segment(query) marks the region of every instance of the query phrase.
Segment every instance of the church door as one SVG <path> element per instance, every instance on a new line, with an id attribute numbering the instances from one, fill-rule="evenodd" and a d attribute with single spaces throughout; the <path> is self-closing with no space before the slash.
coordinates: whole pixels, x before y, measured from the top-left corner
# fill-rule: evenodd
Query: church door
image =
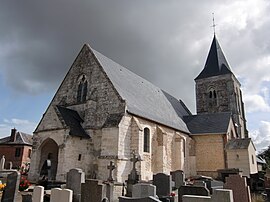
<path id="1" fill-rule="evenodd" d="M 39 167 L 40 172 L 40 176 L 45 175 L 47 176 L 49 180 L 55 180 L 56 178 L 58 162 L 58 152 L 59 148 L 56 142 L 53 140 L 49 138 L 44 141 L 41 146 L 41 153 Z"/>

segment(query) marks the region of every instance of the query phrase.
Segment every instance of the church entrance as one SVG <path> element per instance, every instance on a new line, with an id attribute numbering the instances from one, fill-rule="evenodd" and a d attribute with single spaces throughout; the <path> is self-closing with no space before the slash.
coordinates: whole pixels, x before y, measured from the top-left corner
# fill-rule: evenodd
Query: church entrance
<path id="1" fill-rule="evenodd" d="M 56 142 L 53 140 L 49 138 L 44 141 L 41 146 L 41 152 L 40 161 L 39 165 L 40 177 L 46 178 L 49 180 L 55 180 L 56 178 L 57 169 L 58 163 L 58 152 L 59 148 Z"/>

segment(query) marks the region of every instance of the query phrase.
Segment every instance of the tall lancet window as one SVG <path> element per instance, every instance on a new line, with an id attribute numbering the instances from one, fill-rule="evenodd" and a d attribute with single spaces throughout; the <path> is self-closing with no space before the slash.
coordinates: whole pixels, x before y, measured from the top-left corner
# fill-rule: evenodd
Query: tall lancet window
<path id="1" fill-rule="evenodd" d="M 77 93 L 77 102 L 84 102 L 86 101 L 87 91 L 87 87 L 88 83 L 85 77 L 85 76 L 84 74 L 80 80 L 79 78 L 79 81 Z"/>
<path id="2" fill-rule="evenodd" d="M 149 154 L 150 150 L 150 132 L 149 128 L 144 128 L 144 145 L 142 146 L 144 146 L 143 150 L 144 152 L 148 152 Z"/>

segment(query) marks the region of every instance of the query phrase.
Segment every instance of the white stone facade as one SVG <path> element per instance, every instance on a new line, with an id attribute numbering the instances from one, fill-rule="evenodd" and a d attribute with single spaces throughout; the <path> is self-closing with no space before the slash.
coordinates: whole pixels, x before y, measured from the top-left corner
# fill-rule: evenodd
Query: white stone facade
<path id="1" fill-rule="evenodd" d="M 154 173 L 163 172 L 168 174 L 172 171 L 177 170 L 183 170 L 189 173 L 192 166 L 189 165 L 189 152 L 190 138 L 188 134 L 179 131 L 135 115 L 129 114 L 126 110 L 126 102 L 120 96 L 88 47 L 84 46 L 63 81 L 49 106 L 41 120 L 34 134 L 33 150 L 29 178 L 32 182 L 39 180 L 41 168 L 49 153 L 52 155 L 53 172 L 54 172 L 53 178 L 58 181 L 65 181 L 67 172 L 73 168 L 80 168 L 86 173 L 86 177 L 107 180 L 109 172 L 107 166 L 111 160 L 115 163 L 116 168 L 113 172 L 113 178 L 119 182 L 124 182 L 132 169 L 131 154 L 133 150 L 142 157 L 142 161 L 136 164 L 138 171 L 141 175 L 142 180 L 151 180 Z M 76 111 L 84 121 L 81 125 L 90 138 L 71 135 L 71 128 L 56 107 L 60 105 L 67 108 Z M 78 103 L 76 99 L 79 82 L 83 76 L 88 83 L 87 94 L 85 102 Z M 150 129 L 149 152 L 144 152 L 144 128 Z"/>

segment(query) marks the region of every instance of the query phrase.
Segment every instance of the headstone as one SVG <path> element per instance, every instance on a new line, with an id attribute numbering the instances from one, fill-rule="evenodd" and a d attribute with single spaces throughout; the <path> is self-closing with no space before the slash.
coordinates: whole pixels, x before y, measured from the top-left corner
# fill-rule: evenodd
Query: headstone
<path id="1" fill-rule="evenodd" d="M 140 175 L 138 173 L 136 169 L 136 163 L 140 161 L 141 161 L 141 159 L 139 155 L 136 155 L 134 149 L 132 152 L 132 158 L 129 160 L 133 163 L 133 167 L 129 175 L 128 176 L 128 180 L 126 180 L 127 186 L 127 191 L 126 196 L 131 197 L 132 195 L 132 188 L 134 184 L 138 183 L 140 179 Z"/>
<path id="2" fill-rule="evenodd" d="M 107 180 L 110 182 L 113 182 L 114 180 L 112 176 L 112 172 L 116 167 L 111 160 L 110 163 L 107 167 L 108 170 L 109 168 L 109 176 Z"/>
<path id="3" fill-rule="evenodd" d="M 246 178 L 245 178 L 240 175 L 230 175 L 230 176 L 226 178 L 226 183 L 225 181 L 224 188 L 226 189 L 230 189 L 233 191 L 233 195 L 234 201 L 239 202 L 250 202 L 251 200 L 250 192 L 249 187 L 250 186 L 247 186 Z"/>
<path id="4" fill-rule="evenodd" d="M 0 162 L 0 171 L 4 170 L 5 160 L 5 156 L 3 155 Z"/>
<path id="5" fill-rule="evenodd" d="M 50 202 L 72 202 L 73 191 L 69 189 L 53 188 L 51 191 L 51 193 Z"/>
<path id="6" fill-rule="evenodd" d="M 103 200 L 106 196 L 106 187 L 101 181 L 93 179 L 86 179 L 84 184 L 82 184 L 82 191 L 81 198 L 81 202 L 98 202 Z"/>
<path id="7" fill-rule="evenodd" d="M 232 190 L 226 189 L 215 189 L 214 191 L 213 189 L 212 202 L 231 202 L 235 201 L 233 199 L 233 194 Z"/>
<path id="8" fill-rule="evenodd" d="M 9 170 L 12 170 L 13 164 L 10 160 L 9 165 Z"/>
<path id="9" fill-rule="evenodd" d="M 173 178 L 169 175 L 167 175 L 163 173 L 159 173 L 153 176 L 153 185 L 157 186 L 156 187 L 156 192 L 159 198 L 160 197 L 169 196 L 171 194 L 172 190 L 171 178 Z"/>
<path id="10" fill-rule="evenodd" d="M 154 185 L 143 183 L 139 183 L 134 185 L 133 184 L 132 197 L 137 198 L 142 198 L 152 196 L 156 197 L 156 187 Z"/>
<path id="11" fill-rule="evenodd" d="M 32 200 L 34 202 L 43 202 L 44 194 L 44 187 L 42 186 L 35 186 L 33 191 Z"/>
<path id="12" fill-rule="evenodd" d="M 109 201 L 113 201 L 114 193 L 114 184 L 110 183 L 107 183 L 105 189 L 106 187 L 106 199 L 107 197 Z"/>
<path id="13" fill-rule="evenodd" d="M 172 177 L 172 181 L 176 182 L 175 183 L 175 186 L 173 186 L 177 189 L 181 188 L 179 187 L 183 185 L 184 185 L 184 178 L 185 180 L 184 172 L 181 170 L 178 170 L 174 171 L 170 173 Z"/>
<path id="14" fill-rule="evenodd" d="M 195 183 L 194 181 L 193 186 L 207 187 L 206 184 L 207 183 L 202 180 L 195 180 Z"/>
<path id="15" fill-rule="evenodd" d="M 51 189 L 51 191 L 50 202 L 60 202 L 61 192 L 62 189 L 60 188 L 55 188 Z"/>
<path id="16" fill-rule="evenodd" d="M 188 195 L 205 196 L 209 196 L 210 194 L 209 190 L 205 187 L 191 186 L 181 186 L 178 191 L 179 202 L 182 202 L 182 198 L 184 195 Z"/>
<path id="17" fill-rule="evenodd" d="M 66 187 L 67 189 L 71 189 L 73 192 L 73 202 L 81 202 L 81 184 L 84 183 L 85 183 L 85 173 L 81 170 L 83 169 L 76 168 L 75 169 L 71 169 L 67 174 L 67 180 Z"/>
<path id="18" fill-rule="evenodd" d="M 58 202 L 72 202 L 73 200 L 72 201 L 73 195 L 73 191 L 69 189 L 63 189 L 62 191 L 61 189 L 60 201 Z"/>
<path id="19" fill-rule="evenodd" d="M 144 198 L 133 198 L 127 197 L 121 196 L 123 197 L 119 197 L 119 202 L 161 202 L 160 200 L 156 198 L 151 196 Z"/>
<path id="20" fill-rule="evenodd" d="M 210 196 L 204 196 L 188 195 L 184 195 L 181 200 L 183 202 L 212 202 L 212 200 Z"/>
<path id="21" fill-rule="evenodd" d="M 2 195 L 2 199 L 1 202 L 13 202 L 15 199 L 18 192 L 20 181 L 20 173 L 17 171 L 10 171 L 10 172 L 7 176 L 7 185 L 4 190 Z"/>

